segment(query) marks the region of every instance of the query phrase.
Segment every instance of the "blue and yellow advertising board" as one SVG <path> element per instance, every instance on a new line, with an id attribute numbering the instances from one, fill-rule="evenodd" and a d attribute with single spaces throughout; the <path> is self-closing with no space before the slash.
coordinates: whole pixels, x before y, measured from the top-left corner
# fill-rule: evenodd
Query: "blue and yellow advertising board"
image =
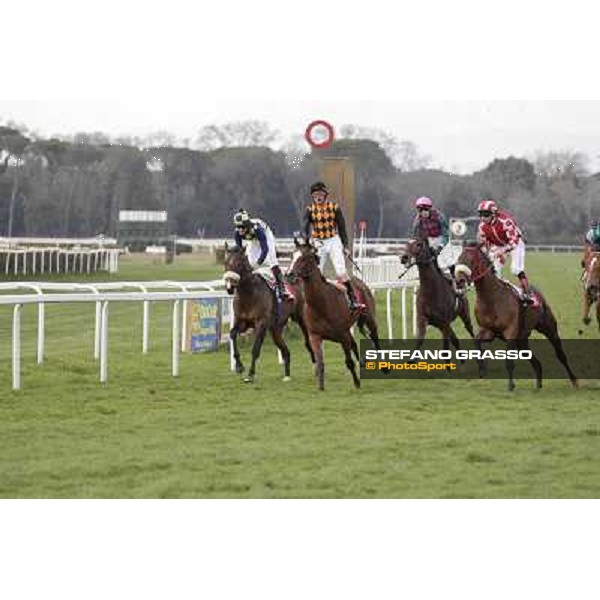
<path id="1" fill-rule="evenodd" d="M 203 352 L 216 351 L 220 342 L 222 317 L 221 312 L 221 303 L 219 299 L 215 298 L 202 298 L 200 299 L 192 300 L 188 302 L 187 326 L 187 341 L 188 349 L 192 352 Z"/>

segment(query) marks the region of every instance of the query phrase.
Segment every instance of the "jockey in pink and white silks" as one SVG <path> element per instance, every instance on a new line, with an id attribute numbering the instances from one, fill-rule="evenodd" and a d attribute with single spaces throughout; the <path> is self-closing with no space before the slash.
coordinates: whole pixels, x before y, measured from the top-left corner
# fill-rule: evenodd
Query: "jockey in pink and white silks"
<path id="1" fill-rule="evenodd" d="M 423 195 L 415 201 L 415 206 L 417 213 L 413 221 L 412 230 L 412 234 L 415 238 L 424 237 L 428 240 L 429 245 L 436 259 L 437 266 L 437 258 L 449 241 L 449 227 L 448 222 L 445 216 L 438 208 L 434 207 L 432 199 Z M 452 277 L 454 273 L 454 265 L 450 265 L 449 269 Z"/>

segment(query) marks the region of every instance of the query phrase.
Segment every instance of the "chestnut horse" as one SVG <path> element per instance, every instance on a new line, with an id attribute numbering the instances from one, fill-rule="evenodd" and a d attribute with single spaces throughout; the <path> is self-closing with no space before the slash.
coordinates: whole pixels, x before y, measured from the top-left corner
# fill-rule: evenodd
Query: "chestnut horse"
<path id="1" fill-rule="evenodd" d="M 596 316 L 599 329 L 600 329 L 600 252 L 587 252 L 583 262 L 584 266 L 584 289 L 583 312 L 583 323 L 587 325 L 592 321 L 589 315 L 592 304 L 596 301 Z"/>
<path id="2" fill-rule="evenodd" d="M 564 367 L 573 386 L 577 388 L 577 379 L 570 367 L 560 339 L 556 320 L 550 307 L 540 292 L 532 287 L 535 300 L 533 305 L 523 306 L 519 292 L 509 283 L 496 276 L 493 264 L 478 244 L 473 244 L 465 246 L 458 259 L 455 271 L 456 280 L 460 283 L 474 283 L 476 291 L 475 315 L 480 328 L 475 338 L 477 347 L 480 351 L 484 342 L 499 338 L 506 341 L 509 349 L 529 350 L 529 336 L 533 330 L 540 332 L 551 342 L 557 357 Z M 535 373 L 537 389 L 542 388 L 542 367 L 540 361 L 533 355 L 530 361 Z M 514 360 L 506 359 L 506 365 L 508 376 L 508 389 L 512 391 L 515 387 L 513 376 L 514 370 Z M 480 378 L 485 374 L 484 364 L 480 361 L 479 366 Z"/>
<path id="3" fill-rule="evenodd" d="M 361 309 L 350 311 L 345 288 L 338 287 L 324 279 L 318 265 L 319 259 L 316 248 L 309 243 L 301 243 L 295 239 L 298 252 L 291 269 L 293 275 L 302 279 L 305 300 L 303 314 L 309 336 L 310 344 L 316 359 L 316 372 L 319 390 L 324 390 L 324 374 L 325 370 L 322 344 L 324 340 L 334 341 L 342 345 L 345 355 L 345 363 L 352 376 L 355 387 L 360 388 L 360 383 L 352 356 L 352 351 L 360 363 L 360 358 L 357 345 L 350 330 L 355 323 L 363 335 L 370 337 L 376 348 L 380 348 L 377 326 L 375 318 L 375 301 L 369 288 L 358 278 L 352 276 L 351 281 L 357 297 L 365 306 Z M 369 333 L 365 332 L 365 325 Z"/>
<path id="4" fill-rule="evenodd" d="M 470 317 L 468 301 L 465 295 L 457 296 L 453 287 L 452 281 L 443 275 L 436 262 L 436 257 L 432 251 L 426 238 L 420 238 L 409 241 L 400 257 L 402 264 L 409 267 L 416 263 L 419 273 L 420 284 L 417 294 L 416 304 L 417 320 L 417 349 L 421 348 L 425 337 L 427 326 L 431 325 L 440 330 L 443 335 L 444 349 L 448 349 L 450 342 L 459 350 L 459 342 L 450 324 L 458 317 L 462 320 L 467 331 L 471 337 L 475 337 Z"/>
<path id="5" fill-rule="evenodd" d="M 236 247 L 230 248 L 226 245 L 224 281 L 229 294 L 235 294 L 233 302 L 234 323 L 229 335 L 233 343 L 236 373 L 240 374 L 244 372 L 244 367 L 241 361 L 238 345 L 238 335 L 249 329 L 254 328 L 254 341 L 251 366 L 243 382 L 249 383 L 253 382 L 256 369 L 256 365 L 266 333 L 270 331 L 273 341 L 281 352 L 284 362 L 284 381 L 290 381 L 290 352 L 283 338 L 283 330 L 290 317 L 298 324 L 304 336 L 305 343 L 314 364 L 314 357 L 309 341 L 302 310 L 304 301 L 301 286 L 293 287 L 293 298 L 287 298 L 279 306 L 274 291 L 260 274 L 254 273 L 244 250 Z"/>

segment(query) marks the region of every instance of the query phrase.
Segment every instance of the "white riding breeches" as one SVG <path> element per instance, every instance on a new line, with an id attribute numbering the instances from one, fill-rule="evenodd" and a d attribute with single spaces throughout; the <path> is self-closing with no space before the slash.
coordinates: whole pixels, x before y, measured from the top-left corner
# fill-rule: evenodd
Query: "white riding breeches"
<path id="1" fill-rule="evenodd" d="M 517 275 L 525 270 L 525 245 L 522 240 L 521 239 L 510 253 L 511 259 L 511 273 L 516 276 Z M 498 274 L 501 273 L 503 265 L 495 258 L 497 251 L 503 249 L 500 247 L 496 247 L 492 249 L 491 256 L 493 260 L 495 269 Z"/>
<path id="2" fill-rule="evenodd" d="M 266 230 L 266 235 L 268 246 L 268 252 L 263 264 L 264 266 L 271 267 L 278 266 L 278 260 L 276 252 L 276 242 L 273 234 L 270 230 Z M 258 260 L 262 252 L 260 242 L 257 240 L 252 240 L 247 242 L 246 243 L 246 253 L 252 268 L 256 268 Z"/>
<path id="3" fill-rule="evenodd" d="M 329 257 L 331 261 L 336 274 L 336 277 L 342 281 L 348 278 L 345 262 L 344 251 L 343 245 L 339 236 L 335 235 L 333 237 L 317 241 L 318 246 L 319 268 L 323 274 L 327 257 Z"/>

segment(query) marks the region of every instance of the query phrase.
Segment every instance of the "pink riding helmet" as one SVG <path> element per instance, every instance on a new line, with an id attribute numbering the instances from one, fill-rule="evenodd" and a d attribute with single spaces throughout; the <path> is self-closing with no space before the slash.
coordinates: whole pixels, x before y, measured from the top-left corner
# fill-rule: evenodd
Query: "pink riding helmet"
<path id="1" fill-rule="evenodd" d="M 423 196 L 423 197 L 418 198 L 415 203 L 415 207 L 418 208 L 431 208 L 433 207 L 433 203 L 431 199 L 431 198 Z"/>

